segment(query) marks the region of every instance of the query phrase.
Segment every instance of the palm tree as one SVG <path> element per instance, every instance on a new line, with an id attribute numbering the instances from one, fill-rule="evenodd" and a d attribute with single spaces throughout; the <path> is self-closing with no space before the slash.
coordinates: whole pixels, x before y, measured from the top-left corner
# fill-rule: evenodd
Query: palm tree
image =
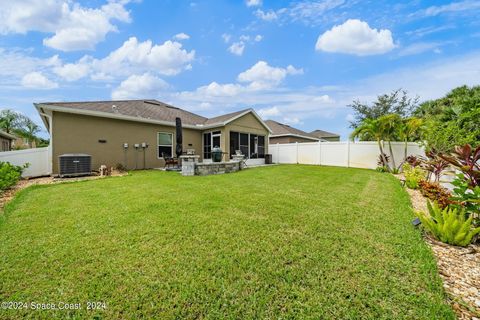
<path id="1" fill-rule="evenodd" d="M 402 125 L 402 119 L 400 115 L 396 114 L 388 114 L 378 118 L 379 125 L 383 133 L 383 137 L 388 143 L 390 156 L 392 161 L 393 168 L 397 168 L 396 165 L 393 151 L 391 141 L 397 139 L 398 128 Z"/>
<path id="2" fill-rule="evenodd" d="M 37 124 L 27 117 L 24 117 L 23 121 L 23 128 L 19 130 L 18 129 L 18 134 L 24 138 L 28 140 L 29 147 L 32 148 L 33 146 L 33 142 L 37 140 L 38 139 L 36 135 L 40 130 L 40 128 Z"/>
<path id="3" fill-rule="evenodd" d="M 404 141 L 404 162 L 408 155 L 408 141 L 411 141 L 417 138 L 422 133 L 424 125 L 423 119 L 414 117 L 412 117 L 403 119 L 402 124 L 398 128 L 398 135 L 401 140 Z"/>
<path id="4" fill-rule="evenodd" d="M 12 133 L 14 130 L 19 128 L 22 121 L 22 118 L 20 114 L 14 111 L 9 109 L 5 109 L 0 112 L 0 125 L 1 129 L 8 133 Z"/>
<path id="5" fill-rule="evenodd" d="M 366 119 L 358 126 L 357 126 L 350 136 L 351 139 L 359 138 L 362 139 L 366 137 L 373 137 L 377 141 L 380 153 L 382 160 L 387 166 L 387 167 L 390 172 L 390 168 L 388 165 L 388 161 L 385 156 L 384 150 L 383 149 L 382 140 L 384 140 L 385 136 L 384 128 L 381 122 L 377 119 Z"/>

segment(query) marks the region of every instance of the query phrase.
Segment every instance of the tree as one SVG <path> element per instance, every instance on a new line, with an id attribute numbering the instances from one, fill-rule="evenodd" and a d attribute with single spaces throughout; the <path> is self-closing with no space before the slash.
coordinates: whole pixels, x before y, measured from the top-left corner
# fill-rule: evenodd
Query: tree
<path id="1" fill-rule="evenodd" d="M 32 148 L 33 146 L 33 142 L 38 140 L 38 137 L 35 135 L 40 132 L 40 127 L 30 119 L 24 115 L 22 123 L 22 129 L 17 129 L 17 134 L 24 138 L 28 140 L 29 147 Z"/>
<path id="2" fill-rule="evenodd" d="M 425 127 L 424 139 L 426 143 L 427 150 L 435 150 L 442 153 L 448 153 L 454 150 L 454 146 L 469 144 L 475 146 L 480 145 L 480 86 L 469 87 L 467 86 L 462 86 L 452 90 L 443 97 L 439 99 L 424 102 L 415 110 L 414 115 L 424 119 Z"/>
<path id="3" fill-rule="evenodd" d="M 351 133 L 350 137 L 352 140 L 358 138 L 362 139 L 367 136 L 372 137 L 377 142 L 382 160 L 385 165 L 386 163 L 389 171 L 391 170 L 388 166 L 388 161 L 385 156 L 383 148 L 382 141 L 385 136 L 384 128 L 381 122 L 377 119 L 365 119 L 360 125 L 356 127 L 354 131 Z"/>
<path id="4" fill-rule="evenodd" d="M 355 100 L 350 106 L 354 111 L 354 120 L 350 122 L 350 127 L 355 129 L 362 124 L 365 119 L 377 119 L 384 115 L 393 114 L 397 114 L 403 118 L 409 117 L 418 105 L 419 97 L 412 98 L 408 96 L 408 92 L 401 89 L 397 89 L 388 94 L 385 94 L 377 96 L 377 100 L 370 105 L 362 103 L 358 100 Z"/>
<path id="5" fill-rule="evenodd" d="M 380 117 L 376 120 L 382 132 L 383 140 L 386 140 L 388 143 L 390 156 L 392 163 L 393 168 L 397 168 L 391 143 L 392 140 L 396 140 L 397 134 L 399 129 L 402 125 L 402 118 L 397 114 L 388 114 Z"/>
<path id="6" fill-rule="evenodd" d="M 22 120 L 23 120 L 22 115 L 15 111 L 9 109 L 5 109 L 0 112 L 0 128 L 4 131 L 8 133 L 12 133 L 15 129 L 19 129 L 21 128 Z"/>
<path id="7" fill-rule="evenodd" d="M 404 162 L 408 155 L 408 141 L 414 141 L 418 140 L 422 134 L 424 130 L 424 123 L 423 119 L 414 117 L 410 117 L 408 118 L 402 119 L 402 123 L 398 127 L 398 136 L 404 143 Z"/>

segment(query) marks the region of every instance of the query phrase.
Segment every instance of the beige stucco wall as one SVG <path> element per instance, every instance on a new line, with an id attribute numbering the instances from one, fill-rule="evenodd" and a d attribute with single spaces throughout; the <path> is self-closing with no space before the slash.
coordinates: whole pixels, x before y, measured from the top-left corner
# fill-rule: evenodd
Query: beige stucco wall
<path id="1" fill-rule="evenodd" d="M 283 136 L 281 137 L 270 137 L 270 144 L 277 144 L 277 143 L 281 144 L 290 143 L 294 143 L 299 142 L 297 143 L 310 142 L 316 142 L 316 141 L 299 137 L 287 136 Z"/>
<path id="2" fill-rule="evenodd" d="M 135 151 L 134 144 L 146 142 L 149 146 L 145 151 L 145 168 L 164 167 L 164 160 L 157 157 L 157 132 L 164 132 L 173 133 L 173 143 L 175 149 L 175 127 L 170 127 L 153 124 L 74 114 L 54 112 L 52 134 L 53 172 L 58 174 L 58 156 L 67 153 L 85 153 L 92 156 L 92 169 L 97 170 L 103 164 L 114 167 L 117 163 L 125 164 L 125 152 L 122 144 L 128 143 L 129 147 L 126 152 L 127 162 L 127 168 L 134 169 L 137 160 L 137 169 L 144 169 L 144 153 L 142 147 Z M 200 131 L 183 128 L 183 149 L 195 149 L 197 154 L 202 154 L 202 136 Z M 107 143 L 99 143 L 99 139 L 104 139 Z"/>
<path id="3" fill-rule="evenodd" d="M 226 125 L 224 129 L 225 135 L 222 134 L 222 137 L 225 137 L 224 147 L 222 150 L 229 153 L 230 149 L 230 132 L 250 133 L 265 136 L 265 154 L 269 153 L 268 152 L 268 140 L 269 132 L 262 124 L 251 112 L 241 117 Z"/>

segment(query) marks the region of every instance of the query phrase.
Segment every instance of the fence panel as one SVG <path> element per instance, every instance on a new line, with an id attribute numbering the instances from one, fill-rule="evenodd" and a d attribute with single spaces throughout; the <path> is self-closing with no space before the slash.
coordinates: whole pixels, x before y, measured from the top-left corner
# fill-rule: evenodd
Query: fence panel
<path id="1" fill-rule="evenodd" d="M 271 144 L 269 148 L 274 163 L 278 163 L 293 164 L 291 163 L 323 165 L 364 168 L 374 169 L 378 166 L 377 163 L 379 155 L 379 148 L 377 142 L 350 142 L 331 142 L 307 143 Z M 391 142 L 394 158 L 396 166 L 400 165 L 404 157 L 405 144 L 402 142 Z M 425 156 L 423 148 L 416 143 L 407 143 L 407 155 L 414 155 Z M 385 154 L 390 155 L 388 143 L 383 143 Z"/>
<path id="2" fill-rule="evenodd" d="M 319 144 L 314 142 L 315 143 L 299 143 L 298 146 L 298 163 L 307 164 L 316 164 L 316 165 L 320 164 L 320 157 Z"/>
<path id="3" fill-rule="evenodd" d="M 38 148 L 21 150 L 2 152 L 0 152 L 0 161 L 4 162 L 8 162 L 14 165 L 22 166 L 27 163 L 30 165 L 25 169 L 22 175 L 24 177 L 35 177 L 40 176 L 47 175 L 51 173 L 51 166 L 50 151 L 48 146 L 44 148 Z"/>

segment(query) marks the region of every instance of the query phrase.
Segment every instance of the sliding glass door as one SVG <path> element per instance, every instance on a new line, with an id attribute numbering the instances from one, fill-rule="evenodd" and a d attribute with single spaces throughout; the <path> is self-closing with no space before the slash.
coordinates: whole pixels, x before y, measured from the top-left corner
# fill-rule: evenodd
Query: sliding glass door
<path id="1" fill-rule="evenodd" d="M 222 146 L 221 145 L 221 131 L 215 131 L 213 132 L 204 133 L 203 136 L 203 158 L 206 159 L 211 159 L 212 157 L 211 153 L 213 148 Z"/>

